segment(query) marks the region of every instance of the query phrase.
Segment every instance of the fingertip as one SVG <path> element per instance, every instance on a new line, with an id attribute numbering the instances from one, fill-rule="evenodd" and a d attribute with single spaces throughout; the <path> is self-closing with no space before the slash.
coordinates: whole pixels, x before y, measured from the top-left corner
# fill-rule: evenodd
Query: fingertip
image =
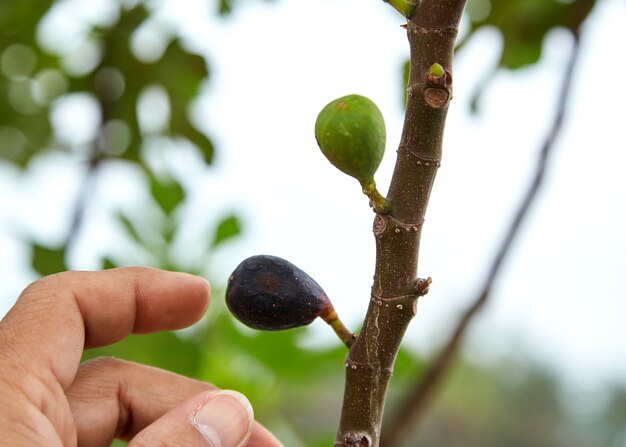
<path id="1" fill-rule="evenodd" d="M 174 274 L 178 275 L 188 284 L 190 289 L 186 292 L 189 300 L 194 300 L 196 313 L 193 316 L 193 322 L 198 321 L 206 312 L 210 303 L 211 293 L 211 287 L 209 281 L 204 277 L 187 273 L 179 272 L 174 272 Z"/>
<path id="2" fill-rule="evenodd" d="M 212 446 L 237 447 L 245 445 L 252 432 L 254 417 L 252 406 L 245 396 L 235 391 L 221 390 L 209 393 L 198 408 L 193 413 L 191 419 L 192 424 Z"/>
<path id="3" fill-rule="evenodd" d="M 241 447 L 246 446 L 254 425 L 253 412 L 249 401 L 241 394 L 237 392 L 224 390 L 212 390 L 196 394 L 160 417 L 138 433 L 130 440 L 129 445 L 135 447 L 153 445 L 193 445 L 211 447 Z"/>
<path id="4" fill-rule="evenodd" d="M 189 273 L 185 272 L 175 271 L 168 271 L 168 273 L 175 277 L 177 277 L 181 280 L 193 285 L 193 286 L 198 288 L 199 290 L 203 290 L 207 295 L 210 294 L 210 284 L 208 280 L 202 276 Z"/>
<path id="5" fill-rule="evenodd" d="M 209 303 L 211 298 L 211 286 L 209 281 L 205 278 L 201 276 L 194 276 L 194 278 L 198 284 L 199 289 L 204 297 L 205 297 L 206 305 L 207 307 Z"/>
<path id="6" fill-rule="evenodd" d="M 183 272 L 169 272 L 173 275 L 184 285 L 189 288 L 187 291 L 189 295 L 203 304 L 201 314 L 204 314 L 209 304 L 211 296 L 211 286 L 208 280 L 201 276 Z"/>

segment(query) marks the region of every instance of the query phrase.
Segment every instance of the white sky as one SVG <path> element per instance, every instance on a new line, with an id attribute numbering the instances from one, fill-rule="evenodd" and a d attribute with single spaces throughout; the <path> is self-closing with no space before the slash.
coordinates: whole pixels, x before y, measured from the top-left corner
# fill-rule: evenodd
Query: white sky
<path id="1" fill-rule="evenodd" d="M 204 173 L 190 163 L 186 152 L 175 164 L 185 175 L 193 192 L 187 223 L 190 241 L 203 225 L 232 210 L 244 217 L 244 237 L 221 248 L 211 269 L 213 282 L 222 284 L 241 259 L 260 252 L 285 257 L 311 274 L 327 291 L 343 320 L 354 328 L 361 320 L 367 306 L 374 262 L 373 215 L 355 180 L 340 173 L 327 162 L 316 147 L 312 129 L 318 111 L 332 99 L 352 92 L 369 96 L 380 106 L 388 126 L 387 153 L 376 178 L 383 194 L 389 182 L 402 123 L 400 100 L 400 66 L 409 50 L 399 16 L 381 1 L 345 0 L 254 2 L 245 3 L 228 21 L 210 18 L 201 0 L 169 1 L 164 16 L 169 20 L 182 19 L 189 45 L 207 55 L 213 74 L 196 116 L 217 142 L 216 164 Z M 474 326 L 471 352 L 482 359 L 517 352 L 536 356 L 579 385 L 626 379 L 626 234 L 626 198 L 624 117 L 626 65 L 622 46 L 626 39 L 626 4 L 617 0 L 602 0 L 585 28 L 583 50 L 570 111 L 544 191 L 508 261 L 489 306 Z M 454 62 L 455 98 L 451 104 L 444 143 L 444 159 L 435 184 L 423 233 L 419 274 L 435 279 L 430 294 L 420 301 L 417 316 L 407 334 L 407 343 L 425 353 L 437 347 L 453 322 L 473 296 L 494 250 L 526 185 L 554 108 L 555 91 L 571 44 L 563 32 L 553 32 L 547 39 L 541 64 L 516 73 L 499 72 L 481 101 L 481 115 L 468 115 L 470 95 L 497 58 L 501 42 L 493 30 L 476 35 Z M 68 225 L 66 215 L 81 178 L 71 160 L 57 155 L 41 161 L 24 180 L 13 170 L 0 165 L 0 227 L 1 315 L 31 278 L 24 249 L 4 230 L 23 226 L 46 241 L 60 240 Z M 119 206 L 130 208 L 142 196 L 128 191 L 134 181 L 105 170 L 98 193 L 99 209 L 92 209 L 92 222 L 105 221 L 106 210 Z M 115 231 L 103 224 L 90 226 L 83 241 L 91 248 L 77 257 L 76 268 L 95 268 L 95 253 L 111 244 Z M 316 337 L 334 343 L 324 323 L 314 324 Z M 50 197 L 50 183 L 57 188 Z"/>

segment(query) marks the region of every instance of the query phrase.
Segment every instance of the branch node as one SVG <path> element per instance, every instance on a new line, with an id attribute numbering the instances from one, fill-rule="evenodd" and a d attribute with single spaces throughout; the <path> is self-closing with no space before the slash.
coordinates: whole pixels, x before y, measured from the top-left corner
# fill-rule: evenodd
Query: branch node
<path id="1" fill-rule="evenodd" d="M 388 219 L 387 217 L 379 214 L 376 214 L 373 225 L 373 232 L 376 237 L 381 236 L 385 231 L 387 227 Z"/>
<path id="2" fill-rule="evenodd" d="M 404 295 L 384 297 L 379 296 L 374 293 L 372 293 L 371 301 L 380 307 L 384 306 L 387 308 L 394 307 L 399 311 L 408 315 L 412 318 L 416 313 L 417 299 L 421 296 L 420 291 L 415 285 L 409 294 Z M 422 281 L 433 281 L 430 278 L 427 280 Z M 419 281 L 418 279 L 415 284 Z"/>
<path id="3" fill-rule="evenodd" d="M 370 436 L 366 434 L 362 433 L 348 433 L 343 439 L 341 446 L 344 447 L 372 447 L 372 442 Z"/>
<path id="4" fill-rule="evenodd" d="M 427 87 L 424 88 L 423 93 L 423 99 L 428 105 L 436 109 L 444 107 L 452 98 L 451 90 L 452 82 L 452 77 L 449 71 L 438 63 L 434 63 L 430 67 L 426 76 L 426 81 Z"/>
<path id="5" fill-rule="evenodd" d="M 429 288 L 432 283 L 432 277 L 429 277 L 425 279 L 421 278 L 418 278 L 415 283 L 415 289 L 419 297 L 426 295 L 429 291 Z"/>
<path id="6" fill-rule="evenodd" d="M 405 232 L 417 232 L 426 219 L 422 219 L 416 222 L 404 222 L 390 215 L 389 217 L 397 228 L 395 230 L 401 230 L 397 233 L 404 231 Z"/>
<path id="7" fill-rule="evenodd" d="M 384 215 L 377 214 L 373 224 L 373 232 L 375 236 L 379 238 L 383 236 L 387 229 L 393 229 L 393 234 L 412 233 L 418 233 L 425 220 L 423 218 L 416 222 L 404 222 L 388 214 Z M 389 225 L 390 221 L 392 225 Z"/>
<path id="8" fill-rule="evenodd" d="M 450 88 L 452 84 L 452 77 L 449 71 L 447 70 L 441 65 L 437 63 L 435 63 L 430 66 L 426 79 L 429 86 L 435 87 L 446 88 Z"/>
<path id="9" fill-rule="evenodd" d="M 374 369 L 372 365 L 370 364 L 356 362 L 352 360 L 348 357 L 345 363 L 344 364 L 345 368 L 348 369 L 355 371 L 358 369 L 366 369 L 370 370 L 370 371 Z"/>
<path id="10" fill-rule="evenodd" d="M 438 168 L 441 166 L 441 159 L 438 157 L 432 157 L 426 156 L 416 151 L 405 145 L 400 145 L 397 151 L 399 153 L 397 154 L 406 153 L 416 158 L 415 164 L 426 167 L 435 166 Z"/>
<path id="11" fill-rule="evenodd" d="M 438 109 L 442 108 L 448 104 L 451 98 L 450 89 L 432 87 L 428 87 L 423 90 L 423 99 L 431 108 Z"/>
<path id="12" fill-rule="evenodd" d="M 413 34 L 435 34 L 439 36 L 445 36 L 446 34 L 450 37 L 454 39 L 458 33 L 458 27 L 456 26 L 432 27 L 428 27 L 415 24 L 412 20 L 407 23 L 407 32 Z"/>
<path id="13" fill-rule="evenodd" d="M 372 302 L 382 308 L 383 302 L 382 298 L 377 296 L 373 294 L 371 300 Z"/>

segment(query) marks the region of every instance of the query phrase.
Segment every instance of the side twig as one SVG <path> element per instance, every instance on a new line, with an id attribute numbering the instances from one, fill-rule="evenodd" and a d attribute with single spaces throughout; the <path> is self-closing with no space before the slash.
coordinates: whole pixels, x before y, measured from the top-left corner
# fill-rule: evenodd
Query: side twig
<path id="1" fill-rule="evenodd" d="M 432 362 L 415 387 L 387 425 L 380 444 L 390 446 L 402 445 L 415 430 L 434 394 L 443 381 L 453 362 L 454 358 L 471 323 L 490 297 L 493 285 L 516 237 L 536 198 L 547 173 L 549 160 L 554 151 L 554 144 L 561 131 L 570 96 L 573 76 L 580 52 L 580 34 L 575 31 L 573 47 L 563 75 L 553 121 L 541 149 L 533 178 L 514 216 L 510 226 L 495 256 L 484 283 L 474 301 L 461 316 L 455 328 L 447 342 Z"/>

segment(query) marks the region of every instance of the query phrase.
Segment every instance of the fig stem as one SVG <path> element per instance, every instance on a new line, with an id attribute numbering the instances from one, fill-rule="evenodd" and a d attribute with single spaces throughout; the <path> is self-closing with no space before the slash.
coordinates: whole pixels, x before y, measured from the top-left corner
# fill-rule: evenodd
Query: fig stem
<path id="1" fill-rule="evenodd" d="M 338 316 L 336 312 L 333 307 L 329 312 L 325 312 L 321 317 L 326 323 L 330 325 L 341 341 L 349 348 L 352 346 L 356 339 L 356 335 L 347 329 L 341 321 Z"/>
<path id="2" fill-rule="evenodd" d="M 390 202 L 384 197 L 380 193 L 377 189 L 375 181 L 373 180 L 365 184 L 362 184 L 362 192 L 368 197 L 370 201 L 370 205 L 377 214 L 388 214 L 390 210 Z"/>

